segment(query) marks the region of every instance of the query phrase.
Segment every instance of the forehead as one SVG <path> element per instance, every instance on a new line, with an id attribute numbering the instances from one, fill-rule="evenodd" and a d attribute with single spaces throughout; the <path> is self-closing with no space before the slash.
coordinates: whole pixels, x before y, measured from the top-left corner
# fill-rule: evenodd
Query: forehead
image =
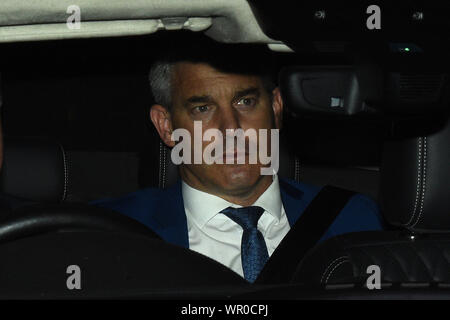
<path id="1" fill-rule="evenodd" d="M 226 92 L 231 93 L 238 90 L 242 90 L 251 87 L 259 88 L 261 85 L 261 80 L 259 76 L 249 75 L 244 75 L 232 73 L 224 73 L 204 63 L 178 62 L 180 63 L 175 64 L 172 75 L 172 80 L 174 92 L 173 92 L 176 96 L 180 95 L 186 97 L 192 95 L 211 95 L 224 93 Z"/>

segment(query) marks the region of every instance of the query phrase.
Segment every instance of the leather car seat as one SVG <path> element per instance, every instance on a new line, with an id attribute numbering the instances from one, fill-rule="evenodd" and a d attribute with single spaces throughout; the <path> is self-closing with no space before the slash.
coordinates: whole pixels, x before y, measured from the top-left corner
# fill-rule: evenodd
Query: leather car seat
<path id="1" fill-rule="evenodd" d="M 36 203 L 60 203 L 66 199 L 69 180 L 67 160 L 63 147 L 59 144 L 46 139 L 30 138 L 4 138 L 4 156 L 2 169 L 0 175 L 0 198 L 1 202 L 13 209 L 24 205 Z"/>
<path id="2" fill-rule="evenodd" d="M 346 234 L 329 239 L 310 251 L 300 263 L 292 280 L 293 283 L 317 286 L 348 288 L 365 286 L 374 266 L 379 268 L 381 288 L 391 287 L 450 288 L 450 123 L 448 119 L 446 125 L 436 132 L 422 136 L 391 141 L 385 143 L 382 166 L 381 185 L 381 205 L 386 221 L 391 225 L 396 227 L 398 231 L 362 232 Z"/>

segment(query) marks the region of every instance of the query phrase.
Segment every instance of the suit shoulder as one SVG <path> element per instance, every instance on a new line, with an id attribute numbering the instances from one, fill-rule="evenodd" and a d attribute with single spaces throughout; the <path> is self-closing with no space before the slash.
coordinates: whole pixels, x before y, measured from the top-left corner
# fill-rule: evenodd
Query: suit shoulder
<path id="1" fill-rule="evenodd" d="M 283 179 L 279 179 L 280 188 L 287 192 L 292 194 L 297 197 L 300 197 L 304 200 L 311 200 L 318 194 L 322 187 L 311 184 L 303 183 L 305 182 L 300 182 L 289 179 L 281 178 Z"/>
<path id="2" fill-rule="evenodd" d="M 369 196 L 364 194 L 358 193 L 354 194 L 346 205 L 350 207 L 355 209 L 352 211 L 356 211 L 365 212 L 367 216 L 368 215 L 370 214 L 371 215 L 378 218 L 382 218 L 381 217 L 379 206 L 377 202 Z"/>
<path id="3" fill-rule="evenodd" d="M 317 190 L 315 189 L 319 190 L 322 188 L 321 187 L 316 185 L 310 184 L 304 182 L 296 181 L 291 179 L 285 178 L 280 178 L 279 180 L 280 184 L 286 185 L 287 184 L 291 186 L 300 190 L 313 190 L 311 189 Z"/>
<path id="4" fill-rule="evenodd" d="M 383 230 L 384 226 L 383 220 L 377 202 L 368 196 L 360 193 L 357 193 L 351 197 L 340 213 L 334 224 L 335 235 L 346 232 L 370 231 Z M 335 232 L 339 230 L 342 232 Z"/>
<path id="5" fill-rule="evenodd" d="M 335 220 L 320 241 L 322 241 L 334 236 L 352 232 L 373 231 L 385 230 L 385 226 L 377 202 L 365 194 L 355 193 L 348 201 Z"/>

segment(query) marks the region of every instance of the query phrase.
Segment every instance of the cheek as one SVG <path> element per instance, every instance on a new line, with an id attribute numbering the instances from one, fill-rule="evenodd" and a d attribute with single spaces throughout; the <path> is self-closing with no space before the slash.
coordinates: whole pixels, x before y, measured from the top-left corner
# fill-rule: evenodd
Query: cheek
<path id="1" fill-rule="evenodd" d="M 244 130 L 252 128 L 257 130 L 260 129 L 269 129 L 274 128 L 274 119 L 272 115 L 272 113 L 265 112 L 263 113 L 261 112 L 245 119 L 246 120 L 241 122 L 241 125 Z"/>
<path id="2" fill-rule="evenodd" d="M 258 126 L 260 128 L 272 128 L 274 124 L 274 112 L 272 106 L 272 104 L 268 101 L 259 106 L 261 107 L 259 107 L 253 114 L 251 117 L 253 121 L 254 125 L 254 127 Z"/>
<path id="3" fill-rule="evenodd" d="M 173 110 L 176 111 L 171 113 L 171 117 L 172 127 L 174 130 L 180 128 L 186 129 L 189 131 L 193 131 L 193 122 L 191 125 L 189 120 L 188 122 L 188 118 L 184 111 L 180 110 Z"/>

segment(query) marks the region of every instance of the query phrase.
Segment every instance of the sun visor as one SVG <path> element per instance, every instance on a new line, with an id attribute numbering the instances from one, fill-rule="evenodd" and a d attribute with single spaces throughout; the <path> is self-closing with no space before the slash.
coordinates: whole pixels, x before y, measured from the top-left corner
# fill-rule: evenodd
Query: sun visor
<path id="1" fill-rule="evenodd" d="M 147 35 L 162 30 L 179 30 L 183 29 L 198 32 L 202 31 L 208 36 L 220 42 L 233 43 L 260 43 L 275 44 L 280 42 L 268 37 L 263 33 L 247 1 L 243 0 L 192 0 L 188 1 L 172 0 L 94 0 L 79 0 L 75 2 L 70 1 L 50 0 L 31 1 L 27 0 L 0 0 L 0 43 L 5 42 L 32 41 L 86 38 Z"/>

